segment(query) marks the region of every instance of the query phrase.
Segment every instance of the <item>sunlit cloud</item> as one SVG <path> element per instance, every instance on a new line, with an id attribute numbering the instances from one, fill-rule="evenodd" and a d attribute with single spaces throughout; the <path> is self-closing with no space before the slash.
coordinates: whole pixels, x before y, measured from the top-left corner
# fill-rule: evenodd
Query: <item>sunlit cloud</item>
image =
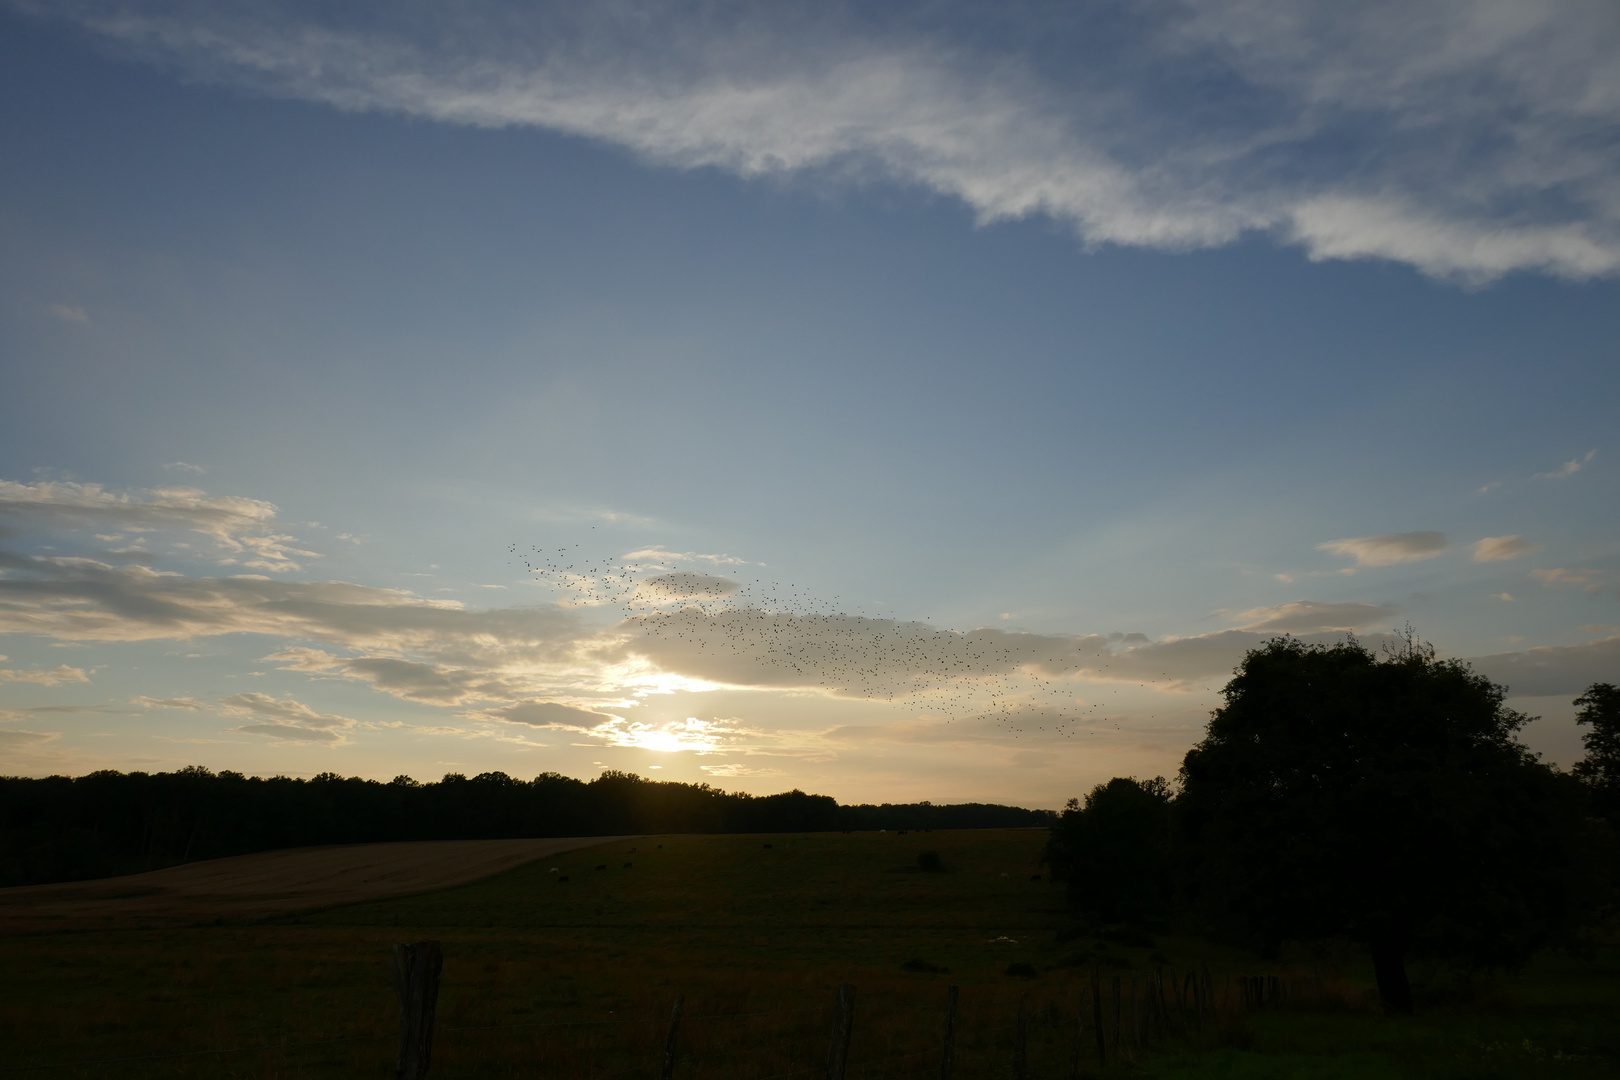
<path id="1" fill-rule="evenodd" d="M 1543 546 L 1518 536 L 1485 537 L 1473 544 L 1473 560 L 1477 562 L 1494 562 L 1511 560 L 1541 550 Z"/>
<path id="2" fill-rule="evenodd" d="M 232 695 L 221 700 L 220 711 L 224 716 L 250 720 L 235 730 L 282 740 L 334 744 L 344 741 L 342 730 L 355 726 L 355 719 L 335 714 L 322 714 L 303 704 L 289 698 L 278 699 L 262 693 L 253 692 Z"/>
<path id="3" fill-rule="evenodd" d="M 1318 544 L 1317 549 L 1352 558 L 1357 567 L 1379 567 L 1433 558 L 1444 553 L 1448 547 L 1444 533 L 1432 531 L 1411 532 L 1336 540 Z"/>
<path id="4" fill-rule="evenodd" d="M 89 674 L 82 669 L 60 664 L 57 668 L 47 670 L 43 669 L 22 670 L 18 669 L 0 669 L 0 682 L 26 683 L 51 687 L 72 683 L 84 683 L 89 681 Z"/>
<path id="5" fill-rule="evenodd" d="M 302 569 L 296 558 L 320 558 L 318 553 L 296 547 L 297 538 L 272 529 L 278 508 L 265 501 L 232 496 L 216 497 L 194 488 L 181 487 L 150 489 L 134 493 L 114 493 L 97 484 L 47 480 L 32 484 L 0 480 L 0 524 L 19 532 L 91 529 L 101 533 L 175 531 L 200 533 L 215 540 L 218 564 L 281 573 Z"/>

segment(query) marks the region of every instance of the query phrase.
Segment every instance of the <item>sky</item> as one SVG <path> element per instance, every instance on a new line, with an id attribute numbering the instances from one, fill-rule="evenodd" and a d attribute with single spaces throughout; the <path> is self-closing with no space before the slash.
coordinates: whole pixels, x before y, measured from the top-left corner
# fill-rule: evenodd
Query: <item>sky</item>
<path id="1" fill-rule="evenodd" d="M 1114 775 L 1173 776 L 1243 654 L 1276 634 L 1386 646 L 1405 627 L 1508 687 L 1528 744 L 1565 768 L 1581 755 L 1571 699 L 1620 673 L 1620 11 L 1608 0 L 909 2 L 882 4 L 591 3 L 0 0 L 0 772 L 27 775 L 203 766 L 261 775 L 595 774 L 606 768 L 765 794 L 797 787 L 852 802 L 984 800 L 1054 808 Z"/>

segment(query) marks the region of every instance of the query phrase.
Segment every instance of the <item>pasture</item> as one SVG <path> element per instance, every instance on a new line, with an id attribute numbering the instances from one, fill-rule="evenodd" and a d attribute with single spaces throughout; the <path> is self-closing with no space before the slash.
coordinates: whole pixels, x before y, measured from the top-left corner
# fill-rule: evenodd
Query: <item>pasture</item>
<path id="1" fill-rule="evenodd" d="M 216 1077 L 390 1077 L 398 1020 L 388 956 L 394 942 L 440 939 L 445 957 L 432 1076 L 436 1078 L 567 1076 L 587 1080 L 658 1076 L 673 1001 L 685 996 L 674 1074 L 681 1079 L 768 1080 L 816 1076 L 825 1055 L 836 984 L 858 986 L 849 1080 L 937 1075 L 946 985 L 961 986 L 955 1076 L 1013 1078 L 1013 1033 L 1021 1004 L 1027 1015 L 1029 1080 L 1068 1077 L 1076 1010 L 1093 968 L 1128 982 L 1157 969 L 1209 968 L 1215 986 L 1236 973 L 1281 973 L 1311 994 L 1277 1009 L 1214 1019 L 1200 1032 L 1116 1057 L 1106 1073 L 1170 1077 L 1612 1077 L 1620 1060 L 1620 958 L 1611 946 L 1579 958 L 1551 953 L 1521 974 L 1469 980 L 1419 969 L 1420 1015 L 1388 1021 L 1373 1008 L 1369 973 L 1355 951 L 1268 961 L 1195 941 L 1076 931 L 1060 890 L 1034 880 L 1044 830 L 743 836 L 685 835 L 618 840 L 545 858 L 457 888 L 246 923 L 7 935 L 0 952 L 0 1069 L 30 1076 Z M 919 869 L 921 852 L 938 851 L 943 870 Z M 1098 1072 L 1088 1042 L 1082 1070 Z"/>

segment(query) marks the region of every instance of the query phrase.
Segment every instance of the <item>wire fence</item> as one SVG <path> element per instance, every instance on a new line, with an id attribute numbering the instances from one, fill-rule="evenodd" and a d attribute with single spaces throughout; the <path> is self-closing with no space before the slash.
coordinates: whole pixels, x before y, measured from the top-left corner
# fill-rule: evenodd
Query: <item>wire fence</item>
<path id="1" fill-rule="evenodd" d="M 1159 970 L 1131 977 L 1091 970 L 1089 978 L 1041 1001 L 1024 992 L 1013 1009 L 1005 993 L 963 999 L 954 985 L 933 1001 L 884 995 L 857 1003 L 856 987 L 846 984 L 818 1002 L 794 1007 L 684 1014 L 684 997 L 678 997 L 671 1012 L 494 1023 L 435 1023 L 441 958 L 438 942 L 417 942 L 394 947 L 398 1027 L 315 1038 L 268 1034 L 234 1045 L 151 1053 L 65 1056 L 57 1060 L 20 1061 L 14 1051 L 0 1066 L 0 1075 L 99 1076 L 224 1076 L 248 1078 L 367 1076 L 412 1080 L 494 1077 L 566 1076 L 580 1080 L 613 1080 L 634 1075 L 649 1080 L 780 1080 L 820 1075 L 829 1080 L 896 1080 L 927 1074 L 950 1080 L 992 1076 L 1009 1080 L 1074 1080 L 1131 1065 L 1159 1045 L 1184 1043 L 1242 1020 L 1243 1015 L 1319 994 L 1312 982 L 1274 975 L 1216 976 L 1205 970 Z"/>

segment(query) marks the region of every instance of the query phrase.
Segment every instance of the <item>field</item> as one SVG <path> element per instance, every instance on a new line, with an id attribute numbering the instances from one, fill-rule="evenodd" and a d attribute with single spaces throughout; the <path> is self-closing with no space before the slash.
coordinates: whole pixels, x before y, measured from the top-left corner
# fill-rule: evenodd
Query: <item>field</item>
<path id="1" fill-rule="evenodd" d="M 675 998 L 684 996 L 675 1076 L 753 1080 L 815 1076 L 825 1058 L 836 984 L 858 986 L 849 1080 L 937 1075 L 947 984 L 961 986 L 955 1076 L 1011 1078 L 1019 1004 L 1027 1011 L 1029 1078 L 1067 1078 L 1080 996 L 1093 968 L 1128 987 L 1155 969 L 1208 968 L 1219 994 L 1237 974 L 1284 974 L 1296 996 L 1276 1009 L 1211 1016 L 1202 1031 L 1122 1051 L 1106 1073 L 1164 1077 L 1613 1077 L 1620 1062 L 1620 959 L 1612 948 L 1582 958 L 1550 953 L 1522 974 L 1469 981 L 1419 969 L 1420 1016 L 1395 1022 L 1377 1014 L 1362 961 L 1354 952 L 1270 962 L 1192 941 L 1075 933 L 1060 891 L 1034 876 L 1044 835 L 1039 830 L 794 836 L 682 836 L 623 839 L 550 857 L 459 888 L 241 924 L 7 935 L 0 955 L 0 1069 L 38 1076 L 204 1077 L 390 1077 L 397 1020 L 388 957 L 392 943 L 433 937 L 443 943 L 445 962 L 432 1074 L 435 1078 L 568 1076 L 586 1080 L 657 1076 Z M 916 857 L 926 849 L 941 853 L 943 871 L 920 871 Z M 1081 1070 L 1098 1073 L 1089 1030 Z"/>
<path id="2" fill-rule="evenodd" d="M 296 912 L 405 895 L 476 881 L 532 860 L 599 843 L 608 838 L 549 838 L 535 839 L 408 842 L 292 849 L 197 862 L 151 872 L 109 879 L 0 889 L 0 933 L 71 928 L 123 929 L 258 920 Z"/>

